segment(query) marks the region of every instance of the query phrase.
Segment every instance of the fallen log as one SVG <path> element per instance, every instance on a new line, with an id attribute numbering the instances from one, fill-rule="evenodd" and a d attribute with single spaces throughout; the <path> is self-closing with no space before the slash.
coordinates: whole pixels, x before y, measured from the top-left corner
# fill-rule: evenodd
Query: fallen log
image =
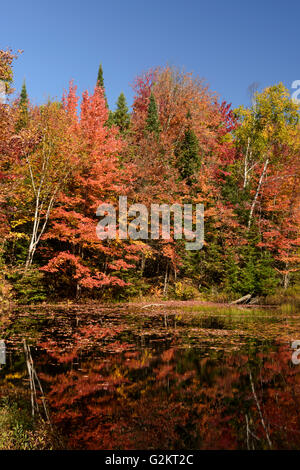
<path id="1" fill-rule="evenodd" d="M 154 306 L 163 306 L 164 304 L 153 303 L 153 304 L 146 305 L 140 308 L 143 308 L 141 309 L 148 308 Z"/>
<path id="2" fill-rule="evenodd" d="M 253 294 L 248 294 L 230 303 L 230 305 L 239 304 L 247 303 L 250 299 L 252 295 Z"/>
<path id="3" fill-rule="evenodd" d="M 250 305 L 257 304 L 258 304 L 260 300 L 259 297 L 254 297 L 252 298 L 251 298 L 249 302 L 246 303 Z"/>

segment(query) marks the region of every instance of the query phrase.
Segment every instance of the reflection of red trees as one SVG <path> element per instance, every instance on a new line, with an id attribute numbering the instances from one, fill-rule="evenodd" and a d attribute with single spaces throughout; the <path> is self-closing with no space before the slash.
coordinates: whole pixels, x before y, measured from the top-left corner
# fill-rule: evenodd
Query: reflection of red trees
<path id="1" fill-rule="evenodd" d="M 278 443 L 278 447 L 291 448 L 299 448 L 300 442 L 300 374 L 299 367 L 293 367 L 289 366 L 291 359 L 291 352 L 289 348 L 281 346 L 278 353 L 274 353 L 270 359 L 264 365 L 264 373 L 261 377 L 262 387 L 267 386 L 263 396 L 265 413 L 269 420 L 271 436 L 274 441 Z M 272 384 L 277 384 L 276 389 L 271 387 Z"/>
<path id="2" fill-rule="evenodd" d="M 268 352 L 257 356 L 259 364 L 249 365 L 247 357 L 236 357 L 226 360 L 223 372 L 214 383 L 214 387 L 204 388 L 203 393 L 205 397 L 205 412 L 202 416 L 201 427 L 203 432 L 206 436 L 204 448 L 235 448 L 264 449 L 272 448 L 279 449 L 298 449 L 300 444 L 300 415 L 299 411 L 300 399 L 300 379 L 299 370 L 291 365 L 291 354 L 289 348 L 281 345 L 277 352 Z"/>
<path id="3" fill-rule="evenodd" d="M 260 354 L 250 361 L 248 356 L 226 356 L 217 361 L 201 357 L 192 351 L 170 349 L 160 354 L 148 350 L 126 351 L 122 354 L 105 353 L 102 359 L 92 359 L 94 343 L 88 339 L 87 331 L 83 329 L 76 334 L 73 350 L 68 351 L 71 370 L 66 370 L 67 358 L 57 345 L 54 355 L 54 344 L 43 345 L 53 359 L 57 359 L 64 371 L 57 375 L 40 374 L 48 389 L 47 397 L 52 413 L 53 422 L 58 426 L 66 437 L 68 448 L 87 449 L 162 449 L 195 448 L 204 449 L 269 448 L 271 443 L 272 448 L 299 448 L 300 443 L 299 394 L 299 370 L 290 364 L 290 351 L 282 345 L 277 351 Z M 109 352 L 120 351 L 120 343 L 114 341 L 112 328 L 106 332 L 104 328 L 94 329 L 94 337 L 109 342 Z M 85 352 L 89 352 L 89 360 L 85 359 Z M 82 353 L 82 359 L 77 358 Z"/>

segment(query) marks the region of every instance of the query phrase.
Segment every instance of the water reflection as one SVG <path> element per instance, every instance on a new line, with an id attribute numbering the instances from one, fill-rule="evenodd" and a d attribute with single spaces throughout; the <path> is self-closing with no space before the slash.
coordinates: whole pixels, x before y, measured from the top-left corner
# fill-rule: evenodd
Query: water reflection
<path id="1" fill-rule="evenodd" d="M 102 321 L 77 317 L 76 322 L 69 318 L 63 326 L 53 318 L 41 321 L 39 333 L 35 335 L 32 350 L 33 361 L 45 393 L 53 424 L 65 438 L 65 447 L 79 449 L 286 449 L 296 449 L 300 447 L 300 368 L 292 364 L 289 344 L 256 341 L 252 338 L 238 351 L 215 350 L 211 347 L 179 347 L 177 335 L 172 339 L 157 338 L 154 342 L 131 341 L 129 336 L 124 334 L 126 327 L 125 322 L 113 322 L 111 318 Z M 5 373 L 12 375 L 12 371 L 26 370 L 21 353 L 13 342 L 8 346 L 15 359 L 1 371 L 0 378 L 5 380 Z M 210 328 L 224 324 L 214 319 L 206 325 Z"/>

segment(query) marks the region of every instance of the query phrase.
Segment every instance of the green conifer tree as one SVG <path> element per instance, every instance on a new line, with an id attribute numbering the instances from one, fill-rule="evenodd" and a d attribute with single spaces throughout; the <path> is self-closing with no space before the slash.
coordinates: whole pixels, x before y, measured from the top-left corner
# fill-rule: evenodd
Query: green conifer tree
<path id="1" fill-rule="evenodd" d="M 279 284 L 278 274 L 273 267 L 274 261 L 270 253 L 266 252 L 262 252 L 260 257 L 257 262 L 257 290 L 258 294 L 263 295 L 274 294 Z"/>
<path id="2" fill-rule="evenodd" d="M 130 124 L 130 116 L 129 114 L 125 96 L 123 92 L 119 95 L 119 97 L 117 101 L 117 108 L 113 115 L 113 123 L 117 126 L 119 127 L 121 133 L 124 134 L 128 131 Z"/>
<path id="3" fill-rule="evenodd" d="M 185 131 L 184 136 L 182 140 L 178 145 L 175 154 L 177 158 L 177 166 L 183 179 L 191 180 L 192 175 L 200 168 L 200 164 L 199 145 L 198 140 L 193 130 L 189 124 Z"/>
<path id="4" fill-rule="evenodd" d="M 275 287 L 278 283 L 278 277 L 274 268 L 273 267 L 274 261 L 270 253 L 264 253 L 258 245 L 261 238 L 258 227 L 253 226 L 248 234 L 247 243 L 242 251 L 243 266 L 241 270 L 241 275 L 239 281 L 240 286 L 239 291 L 242 295 L 250 293 L 256 295 L 266 295 L 274 292 Z"/>
<path id="5" fill-rule="evenodd" d="M 239 292 L 240 284 L 240 269 L 238 264 L 238 260 L 234 257 L 234 250 L 229 248 L 227 251 L 224 263 L 224 273 L 223 282 L 225 291 L 229 293 L 235 292 Z"/>
<path id="6" fill-rule="evenodd" d="M 114 125 L 114 112 L 110 110 L 109 109 L 109 113 L 108 118 L 105 125 L 110 128 L 111 128 L 112 125 Z"/>
<path id="7" fill-rule="evenodd" d="M 16 125 L 16 131 L 18 132 L 23 128 L 27 126 L 28 120 L 28 97 L 25 80 L 24 79 L 20 96 L 19 107 L 19 118 Z"/>
<path id="8" fill-rule="evenodd" d="M 98 70 L 97 85 L 98 86 L 104 88 L 104 84 L 103 71 L 102 65 L 101 63 Z"/>
<path id="9" fill-rule="evenodd" d="M 97 82 L 97 86 L 102 88 L 104 92 L 104 96 L 107 109 L 108 108 L 108 104 L 106 95 L 105 90 L 104 82 L 103 71 L 102 64 L 100 64 L 98 71 Z"/>
<path id="10" fill-rule="evenodd" d="M 157 107 L 156 101 L 153 93 L 152 90 L 150 96 L 149 101 L 148 110 L 145 129 L 146 132 L 149 133 L 153 134 L 158 137 L 161 129 L 160 128 L 160 124 Z"/>

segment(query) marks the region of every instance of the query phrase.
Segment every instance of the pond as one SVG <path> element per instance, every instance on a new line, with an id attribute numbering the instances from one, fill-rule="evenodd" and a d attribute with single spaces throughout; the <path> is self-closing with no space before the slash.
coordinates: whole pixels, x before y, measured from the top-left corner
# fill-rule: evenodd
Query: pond
<path id="1" fill-rule="evenodd" d="M 281 309 L 267 308 L 236 308 L 206 305 L 195 307 L 134 306 L 100 307 L 93 305 L 69 305 L 63 306 L 20 308 L 13 312 L 2 322 L 0 339 L 5 341 L 5 359 L 0 366 L 0 398 L 12 395 L 17 402 L 20 397 L 36 415 L 40 413 L 60 438 L 61 446 L 68 449 L 166 449 L 300 449 L 300 365 L 293 364 L 291 342 L 300 339 L 300 314 L 289 306 Z"/>

